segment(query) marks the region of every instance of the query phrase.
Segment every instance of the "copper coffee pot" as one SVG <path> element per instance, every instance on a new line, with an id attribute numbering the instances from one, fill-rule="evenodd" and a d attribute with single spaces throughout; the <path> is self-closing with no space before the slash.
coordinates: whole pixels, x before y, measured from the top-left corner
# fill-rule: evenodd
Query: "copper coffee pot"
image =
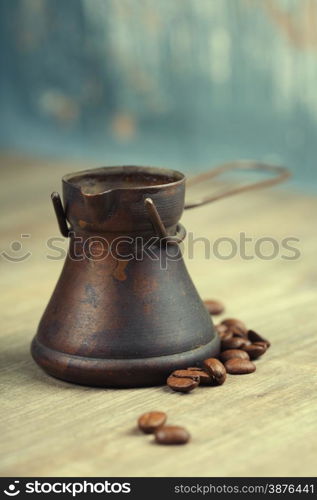
<path id="1" fill-rule="evenodd" d="M 69 251 L 59 280 L 41 320 L 31 348 L 34 360 L 50 375 L 72 382 L 94 386 L 131 387 L 162 384 L 169 373 L 176 369 L 197 365 L 203 360 L 219 354 L 219 339 L 213 327 L 212 321 L 187 272 L 179 246 L 186 233 L 179 221 L 184 209 L 193 208 L 239 192 L 275 184 L 289 176 L 285 169 L 251 162 L 236 162 L 224 165 L 191 180 L 190 184 L 206 180 L 232 168 L 269 170 L 274 173 L 274 177 L 184 205 L 185 189 L 185 175 L 173 170 L 145 167 L 106 167 L 69 174 L 62 178 L 64 209 L 58 193 L 52 193 L 52 199 L 61 233 L 70 239 Z"/>

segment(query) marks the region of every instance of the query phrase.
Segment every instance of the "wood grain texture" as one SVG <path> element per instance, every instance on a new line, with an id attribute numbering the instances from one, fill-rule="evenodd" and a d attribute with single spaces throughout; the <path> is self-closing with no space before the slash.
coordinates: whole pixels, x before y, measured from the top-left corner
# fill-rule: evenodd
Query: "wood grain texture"
<path id="1" fill-rule="evenodd" d="M 316 300 L 317 296 L 316 241 L 313 219 L 317 206 L 316 198 L 291 193 L 278 189 L 249 194 L 187 212 L 182 220 L 188 231 L 194 231 L 194 237 L 209 237 L 213 242 L 220 237 L 229 237 L 238 242 L 241 231 L 253 239 L 269 236 L 281 243 L 282 239 L 291 236 L 300 240 L 293 245 L 300 249 L 301 256 L 296 260 L 254 258 L 247 261 L 238 256 L 225 260 L 213 257 L 205 259 L 202 242 L 195 244 L 194 260 L 187 257 L 187 265 L 201 296 L 205 298 L 220 298 L 228 308 L 223 316 L 239 317 L 272 341 L 272 346 L 264 358 L 256 362 L 257 370 L 253 375 L 229 376 L 224 386 L 212 388 L 202 387 L 187 395 L 174 393 L 165 387 L 130 390 L 98 389 L 72 385 L 49 377 L 36 366 L 29 355 L 29 346 L 41 315 L 56 282 L 63 260 L 47 260 L 46 240 L 52 236 L 59 236 L 49 197 L 51 191 L 60 189 L 60 176 L 87 165 L 56 164 L 2 155 L 1 160 L 2 173 L 1 194 L 2 207 L 1 248 L 9 251 L 10 242 L 19 240 L 32 255 L 22 263 L 12 263 L 0 257 L 2 285 L 1 304 L 2 317 L 1 340 L 1 475 L 58 476 L 306 476 L 316 474 Z M 153 444 L 153 438 L 141 434 L 136 428 L 137 417 L 150 409 L 168 412 L 168 423 L 185 426 L 192 434 L 191 444 L 181 447 L 166 447 Z M 20 234 L 31 233 L 31 238 L 20 240 Z M 249 243 L 246 249 L 251 256 L 253 243 Z"/>

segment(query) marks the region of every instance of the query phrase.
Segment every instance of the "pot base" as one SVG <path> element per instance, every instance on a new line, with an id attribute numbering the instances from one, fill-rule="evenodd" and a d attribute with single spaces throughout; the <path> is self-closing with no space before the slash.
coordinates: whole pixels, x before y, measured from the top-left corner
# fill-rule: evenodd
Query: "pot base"
<path id="1" fill-rule="evenodd" d="M 50 375 L 66 381 L 83 385 L 106 387 L 119 387 L 124 388 L 152 386 L 164 384 L 168 375 L 174 370 L 186 368 L 190 366 L 198 366 L 205 359 L 219 355 L 220 341 L 216 335 L 209 343 L 192 350 L 167 356 L 133 359 L 101 359 L 78 356 L 57 351 L 47 347 L 34 338 L 31 347 L 31 352 L 34 359 L 39 366 Z"/>

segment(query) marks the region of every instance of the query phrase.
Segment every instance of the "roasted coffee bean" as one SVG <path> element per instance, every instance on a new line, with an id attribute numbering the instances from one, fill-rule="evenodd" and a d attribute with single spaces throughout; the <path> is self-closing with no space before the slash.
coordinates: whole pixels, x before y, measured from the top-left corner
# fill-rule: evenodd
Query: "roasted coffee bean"
<path id="1" fill-rule="evenodd" d="M 239 329 L 246 334 L 247 332 L 247 328 L 245 324 L 245 323 L 240 320 L 233 318 L 229 318 L 222 321 L 221 320 L 221 324 L 224 324 L 229 329 L 233 328 L 237 328 Z"/>
<path id="2" fill-rule="evenodd" d="M 248 333 L 248 339 L 252 342 L 250 343 L 264 342 L 267 346 L 268 349 L 271 345 L 270 342 L 261 336 L 256 332 L 252 330 L 249 330 Z"/>
<path id="3" fill-rule="evenodd" d="M 252 343 L 254 344 L 244 346 L 243 349 L 249 356 L 251 360 L 256 359 L 265 353 L 267 349 L 267 345 L 263 342 L 261 342 L 256 343 Z"/>
<path id="4" fill-rule="evenodd" d="M 224 338 L 221 342 L 221 350 L 224 351 L 230 349 L 240 349 L 247 345 L 247 339 L 242 338 L 238 337 L 230 337 L 228 338 Z"/>
<path id="5" fill-rule="evenodd" d="M 259 345 L 265 347 L 267 350 L 268 348 L 268 346 L 266 342 L 264 341 L 259 341 L 255 342 L 251 345 Z"/>
<path id="6" fill-rule="evenodd" d="M 184 428 L 179 426 L 164 426 L 160 428 L 155 432 L 155 438 L 156 442 L 160 444 L 171 445 L 185 444 L 190 440 L 190 435 L 188 431 Z"/>
<path id="7" fill-rule="evenodd" d="M 241 338 L 248 339 L 246 331 L 241 329 L 241 328 L 237 326 L 233 326 L 227 331 L 231 333 L 232 337 L 237 337 Z"/>
<path id="8" fill-rule="evenodd" d="M 210 385 L 212 384 L 212 380 L 208 373 L 201 368 L 194 367 L 190 367 L 186 369 L 194 374 L 199 376 L 200 381 L 200 385 Z"/>
<path id="9" fill-rule="evenodd" d="M 219 335 L 228 331 L 228 329 L 226 325 L 219 323 L 221 324 L 214 325 L 215 329 Z"/>
<path id="10" fill-rule="evenodd" d="M 220 355 L 220 360 L 224 363 L 228 360 L 230 359 L 237 358 L 249 360 L 250 359 L 249 355 L 245 350 L 235 349 L 224 350 Z"/>
<path id="11" fill-rule="evenodd" d="M 233 338 L 232 333 L 229 331 L 227 331 L 219 335 L 221 341 L 225 340 L 229 340 L 229 339 Z"/>
<path id="12" fill-rule="evenodd" d="M 219 315 L 223 313 L 225 309 L 224 305 L 219 301 L 215 300 L 205 300 L 204 303 L 210 315 Z"/>
<path id="13" fill-rule="evenodd" d="M 246 374 L 252 373 L 256 370 L 256 366 L 255 365 L 252 361 L 243 359 L 236 358 L 232 358 L 225 362 L 225 366 L 227 373 L 235 375 Z"/>
<path id="14" fill-rule="evenodd" d="M 164 412 L 156 411 L 151 411 L 153 412 L 148 412 L 140 416 L 138 420 L 138 426 L 140 430 L 147 434 L 152 433 L 158 429 L 160 427 L 165 424 L 167 417 L 167 416 Z"/>
<path id="15" fill-rule="evenodd" d="M 198 381 L 194 380 L 192 379 L 194 378 L 186 377 L 187 378 L 176 377 L 172 375 L 170 375 L 167 380 L 167 385 L 174 391 L 186 393 L 191 391 L 197 387 L 199 385 Z"/>
<path id="16" fill-rule="evenodd" d="M 177 370 L 171 373 L 171 376 L 175 377 L 184 378 L 189 378 L 199 383 L 200 381 L 200 377 L 197 372 L 196 370 L 195 372 L 193 371 L 188 369 L 184 369 L 182 370 Z"/>
<path id="17" fill-rule="evenodd" d="M 203 361 L 203 366 L 210 376 L 212 380 L 212 383 L 218 385 L 222 385 L 224 382 L 226 378 L 226 370 L 224 366 L 218 359 L 214 358 L 209 358 Z"/>
<path id="18" fill-rule="evenodd" d="M 232 334 L 230 330 L 224 325 L 219 324 L 221 325 L 215 325 L 215 329 L 218 334 L 220 339 L 222 340 L 227 339 L 232 337 Z"/>

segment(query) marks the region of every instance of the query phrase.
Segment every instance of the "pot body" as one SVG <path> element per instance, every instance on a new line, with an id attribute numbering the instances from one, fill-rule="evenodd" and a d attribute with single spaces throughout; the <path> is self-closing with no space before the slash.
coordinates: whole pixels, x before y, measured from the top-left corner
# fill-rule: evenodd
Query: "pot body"
<path id="1" fill-rule="evenodd" d="M 109 167 L 69 175 L 63 178 L 63 189 L 65 212 L 71 230 L 69 251 L 60 277 L 53 294 L 40 322 L 37 333 L 32 343 L 32 354 L 37 363 L 51 375 L 72 382 L 90 385 L 116 387 L 136 387 L 163 383 L 172 370 L 198 364 L 206 358 L 219 353 L 219 340 L 214 331 L 211 319 L 194 286 L 185 266 L 179 245 L 164 244 L 156 237 L 144 203 L 145 199 L 152 199 L 169 235 L 175 234 L 184 204 L 185 177 L 180 173 L 168 170 L 137 167 Z"/>

